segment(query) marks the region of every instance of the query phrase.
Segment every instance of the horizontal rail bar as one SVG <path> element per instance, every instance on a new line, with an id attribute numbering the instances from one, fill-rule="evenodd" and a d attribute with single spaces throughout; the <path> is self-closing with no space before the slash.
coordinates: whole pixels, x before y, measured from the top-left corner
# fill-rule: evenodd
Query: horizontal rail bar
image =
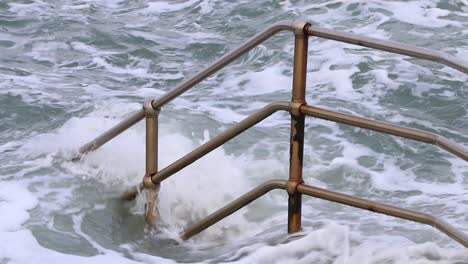
<path id="1" fill-rule="evenodd" d="M 160 108 L 185 92 L 191 88 L 216 72 L 234 60 L 238 58 L 266 40 L 278 33 L 285 30 L 294 31 L 294 22 L 290 21 L 280 21 L 267 28 L 246 41 L 239 47 L 227 53 L 223 56 L 188 80 L 179 85 L 172 90 L 152 102 L 153 108 Z M 137 113 L 127 118 L 115 126 L 108 130 L 103 134 L 95 139 L 84 145 L 79 149 L 79 153 L 83 154 L 98 148 L 112 139 L 144 118 L 144 111 L 142 110 Z"/>
<path id="2" fill-rule="evenodd" d="M 468 237 L 464 234 L 448 223 L 436 217 L 430 215 L 409 210 L 371 201 L 368 200 L 334 192 L 323 189 L 310 186 L 303 184 L 299 184 L 297 187 L 297 191 L 303 194 L 322 199 L 359 208 L 374 212 L 388 215 L 432 226 L 449 236 L 464 246 L 468 248 Z"/>
<path id="3" fill-rule="evenodd" d="M 96 138 L 80 147 L 78 151 L 82 154 L 85 154 L 98 148 L 112 139 L 134 125 L 140 121 L 145 117 L 145 113 L 142 108 L 142 110 L 137 111 L 129 116 L 119 123 L 106 131 L 102 134 Z"/>
<path id="4" fill-rule="evenodd" d="M 205 155 L 223 144 L 241 133 L 279 110 L 289 111 L 289 102 L 284 102 L 281 101 L 277 102 L 271 103 L 248 117 L 226 131 L 219 135 L 209 141 L 173 163 L 152 176 L 152 181 L 157 184 L 163 181 L 175 173 L 179 171 Z"/>
<path id="5" fill-rule="evenodd" d="M 245 206 L 272 190 L 277 189 L 286 189 L 287 184 L 288 182 L 284 180 L 271 180 L 260 185 L 249 192 L 243 195 L 222 208 L 213 213 L 196 223 L 192 225 L 183 231 L 180 236 L 184 241 L 195 235 L 199 233 L 240 209 Z"/>
<path id="6" fill-rule="evenodd" d="M 314 36 L 333 40 L 366 47 L 385 51 L 432 61 L 440 63 L 462 72 L 468 74 L 468 62 L 459 59 L 447 53 L 443 52 L 395 42 L 366 37 L 349 33 L 341 32 L 312 25 L 308 27 L 308 35 Z"/>
<path id="7" fill-rule="evenodd" d="M 426 143 L 429 143 L 441 147 L 454 155 L 468 161 L 468 150 L 462 146 L 452 142 L 445 138 L 439 135 L 415 129 L 406 128 L 378 121 L 353 116 L 319 108 L 313 107 L 306 105 L 302 105 L 300 109 L 303 114 L 314 117 L 327 120 L 358 127 L 380 132 L 406 138 Z"/>

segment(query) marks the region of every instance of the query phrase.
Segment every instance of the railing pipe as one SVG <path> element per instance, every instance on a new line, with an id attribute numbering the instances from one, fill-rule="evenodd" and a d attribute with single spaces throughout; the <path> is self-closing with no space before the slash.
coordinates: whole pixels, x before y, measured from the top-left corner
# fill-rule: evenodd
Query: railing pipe
<path id="1" fill-rule="evenodd" d="M 266 106 L 221 134 L 217 136 L 209 141 L 173 163 L 160 171 L 152 177 L 152 181 L 157 184 L 163 181 L 175 173 L 179 171 L 205 155 L 241 133 L 276 112 L 281 110 L 285 111 L 289 111 L 289 102 L 280 102 L 271 103 Z"/>
<path id="2" fill-rule="evenodd" d="M 302 173 L 304 125 L 304 115 L 307 115 L 385 133 L 436 145 L 463 159 L 468 162 L 468 150 L 436 134 L 389 124 L 308 106 L 305 99 L 306 89 L 308 35 L 315 36 L 423 59 L 444 64 L 464 73 L 468 73 L 468 63 L 446 53 L 389 41 L 375 39 L 313 26 L 306 22 L 296 22 L 284 21 L 275 24 L 251 38 L 235 50 L 229 52 L 197 74 L 157 99 L 145 103 L 144 109 L 136 112 L 95 139 L 82 146 L 79 151 L 83 154 L 98 148 L 144 118 L 146 112 L 147 122 L 147 170 L 143 182 L 124 194 L 123 198 L 129 200 L 134 199 L 141 190 L 158 188 L 161 182 L 236 136 L 279 110 L 289 111 L 291 116 L 290 157 L 290 173 L 288 181 L 271 181 L 263 184 L 187 229 L 181 235 L 182 239 L 187 239 L 226 217 L 271 190 L 279 188 L 286 189 L 289 195 L 288 206 L 288 232 L 298 232 L 301 228 L 301 194 L 307 195 L 413 221 L 434 226 L 468 248 L 468 240 L 467 236 L 442 220 L 429 215 L 399 208 L 313 187 L 303 184 Z M 285 102 L 276 102 L 268 105 L 190 153 L 158 172 L 157 161 L 157 114 L 151 117 L 151 111 L 158 112 L 160 108 L 253 48 L 284 29 L 295 32 L 293 87 L 291 103 Z M 148 206 L 153 207 L 154 203 L 149 199 Z M 148 219 L 148 223 L 155 220 Z"/>
<path id="3" fill-rule="evenodd" d="M 222 68 L 234 60 L 238 58 L 258 45 L 265 41 L 279 32 L 286 30 L 293 30 L 293 21 L 281 21 L 274 24 L 246 41 L 239 47 L 227 53 L 223 56 L 188 80 L 179 85 L 174 89 L 155 100 L 154 99 L 152 104 L 155 109 L 160 108 L 185 92 Z M 79 153 L 84 154 L 98 148 L 138 122 L 143 119 L 145 115 L 143 110 L 141 110 L 121 122 L 104 133 L 100 136 L 79 148 Z"/>
<path id="4" fill-rule="evenodd" d="M 291 107 L 290 144 L 290 153 L 289 182 L 292 184 L 299 184 L 303 182 L 303 159 L 304 137 L 305 116 L 299 111 L 299 107 L 307 102 L 305 98 L 306 94 L 307 61 L 308 55 L 308 35 L 306 34 L 307 28 L 311 24 L 307 22 L 298 22 L 295 26 L 294 66 L 293 73 Z M 295 191 L 295 188 L 288 188 L 288 232 L 293 233 L 301 230 L 301 222 L 302 200 L 301 194 Z"/>
<path id="5" fill-rule="evenodd" d="M 158 118 L 160 111 L 159 107 L 156 109 L 152 107 L 150 99 L 144 103 L 144 108 L 146 116 L 146 149 L 145 153 L 146 157 L 146 172 L 143 181 L 143 183 L 146 189 L 146 221 L 152 226 L 159 217 L 159 211 L 157 207 L 160 187 L 160 184 L 154 184 L 151 179 L 152 175 L 156 174 L 158 170 Z"/>
<path id="6" fill-rule="evenodd" d="M 436 228 L 450 237 L 457 241 L 464 246 L 468 248 L 468 237 L 464 234 L 448 223 L 436 217 L 430 215 L 409 210 L 371 201 L 364 199 L 351 196 L 303 184 L 298 184 L 297 189 L 300 193 L 321 199 L 322 199 L 363 209 L 374 212 L 388 215 L 432 226 Z"/>
<path id="7" fill-rule="evenodd" d="M 91 151 L 95 150 L 123 132 L 137 123 L 142 120 L 145 116 L 145 112 L 143 109 L 135 112 L 125 119 L 106 131 L 102 134 L 91 141 L 85 144 L 78 149 L 81 154 L 85 154 Z"/>
<path id="8" fill-rule="evenodd" d="M 282 21 L 274 24 L 265 30 L 257 34 L 246 41 L 239 47 L 227 53 L 223 56 L 188 80 L 179 85 L 175 88 L 158 99 L 153 101 L 153 107 L 158 108 L 163 106 L 185 92 L 192 87 L 199 83 L 231 62 L 265 41 L 280 31 L 288 30 L 293 31 L 293 23 L 290 21 Z"/>
<path id="9" fill-rule="evenodd" d="M 395 125 L 382 122 L 340 113 L 306 105 L 302 105 L 300 109 L 303 114 L 314 117 L 327 120 L 349 125 L 393 135 L 410 139 L 435 145 L 444 149 L 456 156 L 468 161 L 468 150 L 462 146 L 452 142 L 445 138 L 439 135 L 419 130 L 402 127 Z"/>
<path id="10" fill-rule="evenodd" d="M 152 182 L 155 184 L 159 184 L 166 179 L 189 165 L 195 161 L 223 144 L 259 122 L 263 120 L 272 114 L 280 110 L 287 111 L 291 110 L 289 102 L 278 101 L 278 102 L 271 103 L 261 109 L 231 128 L 211 140 L 173 163 L 152 176 Z M 127 191 L 122 195 L 122 199 L 127 200 L 131 200 L 135 199 L 136 195 L 146 187 L 142 184 L 134 187 Z"/>
<path id="11" fill-rule="evenodd" d="M 468 62 L 459 59 L 447 53 L 443 52 L 395 42 L 366 37 L 349 33 L 341 32 L 312 25 L 308 29 L 308 35 L 319 37 L 347 43 L 376 49 L 408 56 L 423 59 L 440 63 L 462 72 L 468 74 Z"/>
<path id="12" fill-rule="evenodd" d="M 468 73 L 468 63 L 457 58 L 449 54 L 442 52 L 413 46 L 395 42 L 376 39 L 314 26 L 308 27 L 307 33 L 310 35 L 362 46 L 419 58 L 441 63 L 465 73 Z M 275 24 L 246 41 L 245 43 L 235 50 L 229 52 L 199 73 L 190 79 L 175 88 L 158 99 L 153 101 L 153 108 L 159 108 L 166 104 L 226 65 L 277 33 L 284 30 L 294 30 L 293 21 L 282 21 Z M 144 118 L 144 111 L 140 110 L 105 132 L 98 137 L 80 147 L 79 152 L 83 154 L 98 148 L 112 139 Z"/>
<path id="13" fill-rule="evenodd" d="M 199 233 L 223 219 L 228 216 L 232 214 L 265 194 L 274 189 L 285 189 L 287 185 L 287 181 L 283 180 L 272 180 L 262 184 L 254 189 L 238 198 L 227 205 L 194 224 L 184 230 L 180 235 L 180 236 L 184 241 L 195 235 Z"/>

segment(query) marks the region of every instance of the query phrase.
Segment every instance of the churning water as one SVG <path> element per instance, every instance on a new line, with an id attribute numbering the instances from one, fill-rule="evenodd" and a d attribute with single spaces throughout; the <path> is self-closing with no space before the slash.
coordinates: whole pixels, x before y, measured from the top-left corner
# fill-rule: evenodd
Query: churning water
<path id="1" fill-rule="evenodd" d="M 468 0 L 376 1 L 247 1 L 197 0 L 181 1 L 108 0 L 1 0 L 0 5 L 0 176 L 0 263 L 163 263 L 186 262 L 289 263 L 468 263 L 468 251 L 433 228 L 304 196 L 303 217 L 304 235 L 291 241 L 286 233 L 287 201 L 284 191 L 274 191 L 185 243 L 177 238 L 181 230 L 268 179 L 288 179 L 289 119 L 288 114 L 278 113 L 164 182 L 160 198 L 161 221 L 157 230 L 147 229 L 143 219 L 144 201 L 125 203 L 117 198 L 126 189 L 139 182 L 144 174 L 144 125 L 139 124 L 95 152 L 76 162 L 71 161 L 80 146 L 140 107 L 145 98 L 159 96 L 275 21 L 305 18 L 320 26 L 444 51 L 466 60 L 468 56 Z M 310 118 L 306 122 L 304 174 L 308 184 L 428 213 L 443 218 L 468 234 L 468 165 L 437 147 Z M 308 104 L 438 133 L 468 147 L 468 76 L 447 67 L 415 59 L 311 37 L 309 47 Z M 165 107 L 160 115 L 160 167 L 164 167 L 271 101 L 291 99 L 293 36 L 288 32 L 274 37 Z"/>

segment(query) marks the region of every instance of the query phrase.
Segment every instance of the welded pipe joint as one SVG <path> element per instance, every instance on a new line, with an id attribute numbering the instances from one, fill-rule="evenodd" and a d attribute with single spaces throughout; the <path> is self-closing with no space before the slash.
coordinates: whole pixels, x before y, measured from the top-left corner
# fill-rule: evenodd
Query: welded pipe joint
<path id="1" fill-rule="evenodd" d="M 154 183 L 152 180 L 152 175 L 148 174 L 146 174 L 143 178 L 143 185 L 145 189 L 155 189 L 160 187 L 160 183 Z"/>
<path id="2" fill-rule="evenodd" d="M 294 102 L 294 101 L 289 103 L 289 108 L 290 114 L 294 116 L 298 116 L 302 115 L 301 108 L 304 104 L 305 105 L 307 104 L 304 102 Z"/>
<path id="3" fill-rule="evenodd" d="M 300 183 L 301 184 L 305 182 L 302 180 L 289 180 L 286 185 L 286 190 L 289 195 L 294 195 L 298 193 L 297 187 Z"/>
<path id="4" fill-rule="evenodd" d="M 294 22 L 292 26 L 293 27 L 293 31 L 296 36 L 307 36 L 308 34 L 308 29 L 311 25 L 311 23 L 307 21 L 303 20 L 298 20 Z"/>
<path id="5" fill-rule="evenodd" d="M 147 99 L 143 104 L 143 108 L 145 112 L 145 114 L 147 118 L 155 118 L 159 115 L 160 111 L 160 108 L 155 109 L 152 105 L 153 99 Z"/>

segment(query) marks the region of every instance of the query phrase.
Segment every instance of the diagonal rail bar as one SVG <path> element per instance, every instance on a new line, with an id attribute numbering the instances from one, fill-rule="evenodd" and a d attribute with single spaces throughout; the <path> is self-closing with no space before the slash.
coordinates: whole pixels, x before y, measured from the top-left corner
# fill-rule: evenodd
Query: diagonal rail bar
<path id="1" fill-rule="evenodd" d="M 160 108 L 185 92 L 236 59 L 243 55 L 252 49 L 278 33 L 285 30 L 294 31 L 294 23 L 291 21 L 281 21 L 276 23 L 249 39 L 237 48 L 227 53 L 223 56 L 188 80 L 179 85 L 175 88 L 161 97 L 153 101 L 152 105 L 155 109 Z M 80 147 L 79 152 L 83 154 L 98 148 L 143 119 L 145 115 L 144 111 L 140 110 L 105 132 L 100 136 Z"/>
<path id="2" fill-rule="evenodd" d="M 179 85 L 175 88 L 158 99 L 154 100 L 152 104 L 154 108 L 159 108 L 171 101 L 216 72 L 225 66 L 241 56 L 279 32 L 287 30 L 292 31 L 294 30 L 294 26 L 293 22 L 287 21 L 283 21 L 274 24 L 270 27 L 254 36 L 246 41 L 239 47 L 234 50 L 227 53 L 197 74 L 188 80 Z"/>
<path id="3" fill-rule="evenodd" d="M 402 127 L 386 123 L 339 113 L 310 106 L 305 101 L 308 43 L 308 36 L 315 36 L 423 59 L 444 64 L 464 73 L 468 73 L 468 63 L 446 53 L 399 43 L 360 36 L 314 26 L 305 21 L 283 21 L 275 24 L 252 37 L 236 49 L 229 52 L 191 78 L 183 82 L 158 99 L 145 101 L 145 110 L 137 111 L 95 139 L 79 148 L 81 155 L 98 148 L 144 118 L 147 117 L 147 170 L 143 182 L 134 187 L 123 195 L 123 199 L 132 200 L 142 190 L 161 183 L 161 182 L 279 110 L 287 111 L 291 114 L 290 173 L 289 181 L 273 180 L 261 185 L 182 232 L 181 236 L 184 240 L 198 233 L 231 214 L 273 189 L 284 189 L 289 193 L 288 208 L 288 232 L 298 232 L 301 228 L 301 195 L 303 194 L 413 221 L 433 226 L 467 247 L 468 243 L 467 236 L 442 220 L 433 216 L 330 191 L 303 184 L 302 171 L 304 116 L 306 115 L 398 136 L 436 145 L 461 158 L 468 162 L 468 152 L 466 148 L 436 134 Z M 234 126 L 158 172 L 157 163 L 157 118 L 148 114 L 148 110 L 155 110 L 159 113 L 161 107 L 173 100 L 228 64 L 277 33 L 285 30 L 293 31 L 295 39 L 292 99 L 291 102 L 277 102 L 271 103 Z"/>
<path id="4" fill-rule="evenodd" d="M 174 162 L 152 176 L 152 182 L 155 184 L 159 184 L 166 179 L 194 162 L 210 152 L 243 132 L 276 112 L 281 110 L 290 112 L 290 102 L 278 101 L 269 104 L 251 115 L 226 131 L 220 134 L 183 157 Z M 122 199 L 127 200 L 133 200 L 139 192 L 145 188 L 141 182 L 139 185 L 132 188 L 122 195 Z"/>
<path id="5" fill-rule="evenodd" d="M 391 41 L 382 40 L 339 31 L 324 28 L 311 25 L 307 31 L 309 35 L 347 43 L 366 47 L 385 51 L 398 54 L 404 55 L 427 60 L 437 62 L 445 65 L 467 74 L 468 74 L 468 62 L 459 59 L 447 53 L 443 52 L 414 46 Z"/>
<path id="6" fill-rule="evenodd" d="M 302 105 L 300 110 L 303 114 L 314 117 L 349 125 L 393 135 L 431 144 L 441 147 L 454 155 L 468 162 L 468 150 L 462 146 L 452 142 L 449 140 L 437 134 L 427 132 L 415 129 L 407 128 L 387 123 L 354 116 L 323 109 L 306 105 Z"/>
<path id="7" fill-rule="evenodd" d="M 284 180 L 271 180 L 264 183 L 238 198 L 222 208 L 213 213 L 196 223 L 185 229 L 180 235 L 180 236 L 184 241 L 195 235 L 199 233 L 240 209 L 245 206 L 272 190 L 277 189 L 286 189 L 288 181 Z"/>
<path id="8" fill-rule="evenodd" d="M 142 109 L 130 114 L 130 116 L 125 119 L 106 131 L 102 134 L 96 138 L 85 144 L 79 148 L 79 154 L 85 154 L 91 151 L 95 150 L 120 134 L 140 121 L 145 117 L 145 111 Z"/>
<path id="9" fill-rule="evenodd" d="M 160 171 L 152 177 L 153 183 L 158 184 L 174 174 L 210 152 L 254 125 L 258 123 L 276 112 L 281 110 L 285 111 L 289 111 L 291 103 L 279 101 L 277 102 L 271 103 L 248 117 L 226 131 L 219 135 L 209 141 L 173 163 Z"/>
<path id="10" fill-rule="evenodd" d="M 314 197 L 346 205 L 363 209 L 374 212 L 388 215 L 416 222 L 432 226 L 449 236 L 464 246 L 468 248 L 468 237 L 451 225 L 443 220 L 430 215 L 396 207 L 359 198 L 315 187 L 310 186 L 303 184 L 298 184 L 297 189 L 300 193 Z"/>
<path id="11" fill-rule="evenodd" d="M 396 42 L 381 40 L 333 30 L 311 25 L 306 29 L 309 35 L 338 41 L 367 47 L 418 58 L 441 63 L 460 71 L 468 74 L 468 63 L 458 59 L 450 54 L 434 50 L 417 47 Z M 153 101 L 153 108 L 159 108 L 171 101 L 228 64 L 253 48 L 279 32 L 286 30 L 294 31 L 294 22 L 290 21 L 281 21 L 254 36 L 245 42 L 238 48 L 226 54 L 222 57 L 188 80 L 178 86 L 158 99 Z M 144 111 L 140 110 L 132 114 L 127 118 L 108 130 L 98 137 L 80 147 L 79 152 L 83 154 L 98 148 L 138 122 L 144 118 Z"/>

